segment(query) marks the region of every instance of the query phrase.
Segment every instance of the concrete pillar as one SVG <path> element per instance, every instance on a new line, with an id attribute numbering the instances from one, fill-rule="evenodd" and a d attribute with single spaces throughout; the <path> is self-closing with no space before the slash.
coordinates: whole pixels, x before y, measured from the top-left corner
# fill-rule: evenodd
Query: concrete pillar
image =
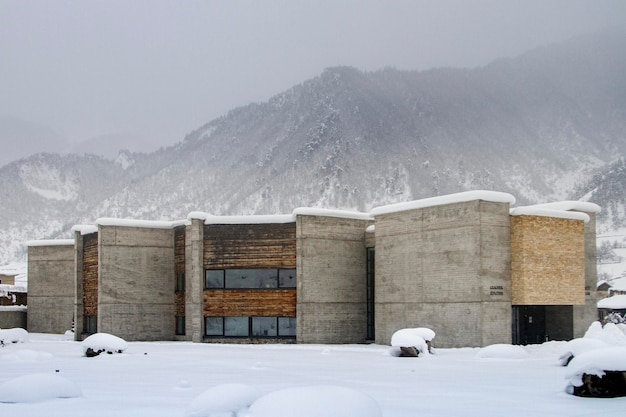
<path id="1" fill-rule="evenodd" d="M 204 333 L 203 305 L 204 273 L 203 255 L 204 249 L 204 221 L 201 219 L 191 219 L 191 225 L 187 226 L 185 237 L 185 246 L 186 269 L 185 273 L 186 283 L 186 299 L 185 303 L 186 325 L 186 334 L 189 339 L 194 342 L 202 342 Z"/>

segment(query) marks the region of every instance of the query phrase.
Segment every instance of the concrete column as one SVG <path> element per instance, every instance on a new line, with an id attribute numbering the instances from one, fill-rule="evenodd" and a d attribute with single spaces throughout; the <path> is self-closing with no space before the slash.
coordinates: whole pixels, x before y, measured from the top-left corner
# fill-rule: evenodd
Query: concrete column
<path id="1" fill-rule="evenodd" d="M 586 223 L 584 228 L 585 262 L 585 305 L 574 305 L 574 337 L 582 337 L 592 322 L 598 320 L 597 305 L 598 298 L 597 293 L 597 263 L 596 222 L 596 214 L 593 212 L 585 212 L 590 216 L 590 221 Z"/>
<path id="2" fill-rule="evenodd" d="M 185 270 L 186 286 L 186 299 L 185 303 L 186 325 L 186 335 L 192 342 L 202 342 L 204 333 L 203 306 L 204 274 L 203 256 L 204 246 L 204 221 L 201 219 L 191 219 L 191 226 L 187 226 L 185 237 L 185 254 L 186 266 Z"/>
<path id="3" fill-rule="evenodd" d="M 74 324 L 75 328 L 74 335 L 74 340 L 80 340 L 83 332 L 83 314 L 84 310 L 83 299 L 84 292 L 83 285 L 83 237 L 80 231 L 75 231 L 74 234 L 75 243 L 74 248 Z"/>

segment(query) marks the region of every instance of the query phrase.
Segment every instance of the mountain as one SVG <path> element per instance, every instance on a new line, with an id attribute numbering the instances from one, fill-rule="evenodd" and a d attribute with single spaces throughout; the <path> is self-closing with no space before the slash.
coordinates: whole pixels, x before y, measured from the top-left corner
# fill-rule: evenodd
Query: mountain
<path id="1" fill-rule="evenodd" d="M 564 199 L 598 198 L 610 171 L 626 153 L 626 36 L 622 33 L 605 33 L 578 38 L 562 44 L 540 48 L 513 59 L 502 59 L 476 69 L 441 68 L 418 72 L 389 69 L 365 73 L 349 67 L 332 68 L 264 102 L 237 108 L 190 133 L 181 143 L 149 154 L 122 152 L 115 161 L 92 156 L 41 154 L 1 167 L 0 263 L 23 256 L 23 240 L 67 236 L 69 227 L 105 216 L 152 219 L 180 219 L 196 209 L 216 214 L 288 213 L 300 206 L 369 210 L 372 206 L 473 189 L 491 189 L 513 193 L 518 199 L 518 205 Z M 623 194 L 615 193 L 610 196 L 617 210 L 624 210 Z"/>

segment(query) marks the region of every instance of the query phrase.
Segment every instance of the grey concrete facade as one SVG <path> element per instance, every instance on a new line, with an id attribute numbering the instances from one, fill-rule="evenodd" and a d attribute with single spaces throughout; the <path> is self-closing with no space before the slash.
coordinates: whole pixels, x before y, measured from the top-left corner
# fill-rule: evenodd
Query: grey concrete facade
<path id="1" fill-rule="evenodd" d="M 63 333 L 72 328 L 74 305 L 74 240 L 60 240 L 58 241 L 40 241 L 28 243 L 28 303 L 27 328 L 28 332 L 47 333 Z"/>
<path id="2" fill-rule="evenodd" d="M 376 343 L 388 344 L 394 331 L 409 327 L 429 327 L 437 331 L 436 345 L 440 347 L 483 346 L 494 343 L 511 343 L 510 227 L 508 203 L 491 202 L 476 200 L 376 215 L 376 281 Z"/>
<path id="3" fill-rule="evenodd" d="M 366 267 L 365 228 L 372 222 L 365 220 L 315 215 L 296 215 L 297 286 L 297 343 L 357 343 L 364 342 L 366 337 Z"/>
<path id="4" fill-rule="evenodd" d="M 597 307 L 598 297 L 596 289 L 597 287 L 597 268 L 596 264 L 597 260 L 596 227 L 596 216 L 594 212 L 585 212 L 591 218 L 585 225 L 585 305 L 581 306 L 573 306 L 574 333 L 574 337 L 582 337 L 592 322 L 598 320 L 598 312 Z"/>
<path id="5" fill-rule="evenodd" d="M 190 340 L 194 342 L 202 342 L 204 333 L 203 301 L 204 279 L 203 253 L 204 245 L 204 221 L 201 219 L 191 219 L 191 225 L 187 226 L 185 237 L 185 256 L 186 260 L 185 277 L 186 293 L 185 291 L 186 328 L 184 340 Z"/>
<path id="6" fill-rule="evenodd" d="M 98 332 L 110 333 L 129 341 L 173 340 L 175 331 L 174 290 L 174 233 L 172 228 L 144 227 L 132 227 L 113 225 L 99 225 L 98 248 L 99 265 L 98 292 Z"/>
<path id="7" fill-rule="evenodd" d="M 0 329 L 20 328 L 27 329 L 27 312 L 25 306 L 20 308 L 0 309 Z"/>

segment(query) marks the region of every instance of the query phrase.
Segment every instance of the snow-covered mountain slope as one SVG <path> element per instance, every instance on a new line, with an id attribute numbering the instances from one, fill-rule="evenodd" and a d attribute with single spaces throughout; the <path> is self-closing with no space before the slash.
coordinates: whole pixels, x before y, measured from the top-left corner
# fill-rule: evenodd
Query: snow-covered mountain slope
<path id="1" fill-rule="evenodd" d="M 88 156 L 42 154 L 1 167 L 0 264 L 23 256 L 22 244 L 25 240 L 66 236 L 71 225 L 105 216 L 152 219 L 180 219 L 195 209 L 218 214 L 287 213 L 300 206 L 369 210 L 372 206 L 473 189 L 490 189 L 514 193 L 520 204 L 584 197 L 592 201 L 597 197 L 588 183 L 626 154 L 626 35 L 606 34 L 581 38 L 474 69 L 437 69 L 421 72 L 388 69 L 367 74 L 347 67 L 333 68 L 264 102 L 238 108 L 192 132 L 178 145 L 149 154 L 124 153 L 115 162 Z M 613 196 L 617 209 L 624 210 L 623 196 Z"/>

